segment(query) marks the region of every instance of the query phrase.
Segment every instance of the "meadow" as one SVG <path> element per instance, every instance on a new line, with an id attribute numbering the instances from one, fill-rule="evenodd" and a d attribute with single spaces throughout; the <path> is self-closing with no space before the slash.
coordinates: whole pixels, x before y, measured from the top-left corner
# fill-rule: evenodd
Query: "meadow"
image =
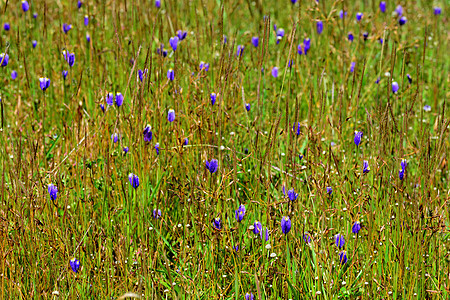
<path id="1" fill-rule="evenodd" d="M 0 299 L 450 299 L 449 77 L 447 1 L 204 0 L 0 1 L 0 99 L 1 117 L 0 146 Z"/>

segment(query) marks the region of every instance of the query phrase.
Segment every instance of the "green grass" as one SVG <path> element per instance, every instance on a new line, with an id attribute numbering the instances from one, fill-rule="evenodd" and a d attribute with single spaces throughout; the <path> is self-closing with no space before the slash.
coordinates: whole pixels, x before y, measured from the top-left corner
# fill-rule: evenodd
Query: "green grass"
<path id="1" fill-rule="evenodd" d="M 401 28 L 392 12 L 398 4 L 388 1 L 386 14 L 380 13 L 377 1 L 303 1 L 292 6 L 291 1 L 186 1 L 162 0 L 161 9 L 155 8 L 154 1 L 86 1 L 79 11 L 74 1 L 30 2 L 31 10 L 24 14 L 19 3 L 1 3 L 0 23 L 10 22 L 12 30 L 0 32 L 0 51 L 9 53 L 9 65 L 0 69 L 1 126 L 0 139 L 1 172 L 0 207 L 0 298 L 5 299 L 117 299 L 129 291 L 146 299 L 245 299 L 246 292 L 258 299 L 443 299 L 449 298 L 450 196 L 449 181 L 448 36 L 448 4 L 423 1 L 402 3 L 408 22 Z M 339 251 L 332 237 L 340 232 L 345 238 L 346 264 L 339 264 Z M 106 92 L 124 94 L 124 104 L 119 108 L 105 104 Z M 189 32 L 173 53 L 169 40 L 179 28 Z M 267 242 L 250 230 L 257 219 L 271 234 Z M 297 45 L 310 37 L 312 46 L 307 55 L 297 55 Z M 286 235 L 281 232 L 281 216 L 290 216 L 293 229 Z M 61 52 L 65 49 L 76 54 L 76 64 L 70 69 Z M 204 160 L 219 159 L 218 171 L 213 174 L 206 170 Z M 234 215 L 240 204 L 246 204 L 245 218 L 238 224 Z M 152 125 L 153 141 L 144 143 L 143 130 L 146 124 Z M 282 186 L 300 194 L 294 203 L 282 194 Z M 51 85 L 44 94 L 39 88 L 39 77 L 51 78 Z M 135 191 L 128 182 L 128 173 L 139 175 L 140 185 Z M 398 179 L 401 159 L 409 162 L 404 180 Z M 273 24 L 285 29 L 285 35 L 277 45 Z M 52 201 L 46 188 L 51 183 L 58 187 L 57 199 Z M 68 263 L 76 257 L 82 265 L 76 274 Z M 355 130 L 364 132 L 359 148 L 353 141 Z M 174 123 L 167 122 L 167 113 L 172 107 L 177 114 Z M 169 54 L 164 58 L 155 52 L 161 42 Z M 137 69 L 149 69 L 142 82 L 137 79 Z M 353 222 L 360 221 L 362 228 L 358 235 L 352 233 Z M 443 15 L 433 16 L 433 4 L 442 6 Z M 316 20 L 324 21 L 323 34 L 316 33 Z M 201 60 L 210 64 L 209 71 L 198 72 Z M 61 30 L 63 22 L 74 25 L 67 35 Z M 166 78 L 169 67 L 176 71 L 173 83 Z M 391 93 L 391 81 L 399 82 L 399 93 Z M 222 230 L 214 229 L 213 218 L 220 217 Z M 237 45 L 245 45 L 244 55 L 236 57 Z M 251 44 L 251 36 L 260 36 L 258 49 Z M 302 123 L 299 137 L 293 129 L 296 121 Z M 369 162 L 370 172 L 362 173 L 364 159 Z M 313 242 L 306 244 L 302 235 L 309 232 Z M 356 12 L 365 13 L 360 24 L 355 21 Z M 153 209 L 161 209 L 161 218 L 153 219 Z M 111 141 L 113 132 L 121 135 L 118 144 Z M 275 79 L 270 72 L 277 65 L 280 75 Z M 217 93 L 216 105 L 211 105 L 211 92 Z M 339 19 L 340 9 L 348 11 L 347 18 Z M 82 20 L 87 13 L 91 21 L 86 28 Z M 10 79 L 12 70 L 19 72 L 16 80 Z M 346 37 L 351 31 L 355 38 L 351 44 Z M 354 73 L 350 72 L 350 62 L 356 62 Z M 424 111 L 424 105 L 431 105 L 431 112 Z M 289 59 L 294 59 L 292 68 L 287 67 Z M 70 71 L 63 81 L 62 70 Z M 159 156 L 153 147 L 160 144 Z M 243 105 L 252 104 L 248 113 Z M 30 41 L 38 40 L 34 50 Z M 332 187 L 331 197 L 325 188 Z M 100 104 L 108 108 L 103 114 Z"/>

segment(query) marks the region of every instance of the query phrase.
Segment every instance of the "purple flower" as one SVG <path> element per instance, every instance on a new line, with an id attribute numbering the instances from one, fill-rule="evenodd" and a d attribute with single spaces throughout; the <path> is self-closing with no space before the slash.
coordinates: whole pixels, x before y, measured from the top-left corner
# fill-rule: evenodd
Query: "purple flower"
<path id="1" fill-rule="evenodd" d="M 14 69 L 11 73 L 11 77 L 13 81 L 14 80 L 16 79 L 18 75 L 16 71 Z"/>
<path id="2" fill-rule="evenodd" d="M 154 147 L 155 147 L 156 155 L 159 155 L 160 152 L 159 143 L 156 143 Z"/>
<path id="3" fill-rule="evenodd" d="M 309 233 L 308 232 L 305 232 L 304 236 L 303 234 L 303 240 L 304 240 L 306 244 L 310 244 L 311 242 L 311 237 Z"/>
<path id="4" fill-rule="evenodd" d="M 144 142 L 150 142 L 152 139 L 152 127 L 150 125 L 146 125 L 143 132 L 144 140 Z"/>
<path id="5" fill-rule="evenodd" d="M 246 112 L 250 111 L 251 106 L 249 105 L 251 104 L 247 103 L 245 105 L 245 109 L 248 111 Z"/>
<path id="6" fill-rule="evenodd" d="M 245 300 L 254 300 L 254 295 L 251 293 L 246 293 L 245 298 Z"/>
<path id="7" fill-rule="evenodd" d="M 200 70 L 200 71 L 205 70 L 205 71 L 209 71 L 209 63 L 204 63 L 206 62 L 201 61 L 199 66 Z"/>
<path id="8" fill-rule="evenodd" d="M 333 191 L 331 187 L 329 186 L 325 188 L 327 189 L 326 190 L 327 194 L 331 196 Z"/>
<path id="9" fill-rule="evenodd" d="M 385 13 L 386 9 L 386 3 L 385 1 L 381 1 L 379 5 L 380 11 L 383 13 Z"/>
<path id="10" fill-rule="evenodd" d="M 187 35 L 187 31 L 178 30 L 177 32 L 177 36 L 179 40 L 180 41 L 181 41 L 185 39 Z"/>
<path id="11" fill-rule="evenodd" d="M 342 248 L 343 248 L 345 244 L 345 240 L 343 236 L 340 234 L 336 234 L 334 237 L 335 243 L 337 247 L 341 249 Z"/>
<path id="12" fill-rule="evenodd" d="M 127 154 L 129 152 L 129 148 L 125 146 L 123 149 L 124 154 Z"/>
<path id="13" fill-rule="evenodd" d="M 26 12 L 29 10 L 29 5 L 28 1 L 22 1 L 22 9 L 25 13 Z"/>
<path id="14" fill-rule="evenodd" d="M 172 109 L 171 108 L 168 112 L 168 120 L 169 122 L 173 122 L 175 119 L 175 111 Z"/>
<path id="15" fill-rule="evenodd" d="M 78 259 L 74 258 L 72 259 L 71 259 L 69 263 L 71 268 L 74 273 L 77 273 L 80 267 L 80 261 Z"/>
<path id="16" fill-rule="evenodd" d="M 65 34 L 66 34 L 71 30 L 72 26 L 73 25 L 64 23 L 62 28 Z"/>
<path id="17" fill-rule="evenodd" d="M 303 55 L 304 49 L 303 51 L 304 45 L 303 44 L 299 44 L 298 47 L 297 51 L 299 55 Z"/>
<path id="18" fill-rule="evenodd" d="M 161 0 L 155 0 L 155 6 L 158 8 L 162 7 L 161 6 Z"/>
<path id="19" fill-rule="evenodd" d="M 367 40 L 369 35 L 368 32 L 364 32 L 363 34 L 363 38 L 365 42 Z"/>
<path id="20" fill-rule="evenodd" d="M 110 106 L 114 104 L 114 97 L 113 93 L 108 93 L 106 97 L 106 103 Z M 64 76 L 64 73 L 63 74 Z M 66 74 L 67 76 L 67 73 Z"/>
<path id="21" fill-rule="evenodd" d="M 138 71 L 138 77 L 141 82 L 143 82 L 143 77 L 144 73 L 140 68 Z"/>
<path id="22" fill-rule="evenodd" d="M 285 30 L 281 28 L 277 30 L 276 36 L 277 40 L 276 43 L 279 44 L 279 43 L 284 36 L 285 34 Z"/>
<path id="23" fill-rule="evenodd" d="M 347 17 L 347 13 L 345 10 L 345 12 L 342 10 L 340 10 L 339 15 L 340 19 L 343 19 L 346 15 Z"/>
<path id="24" fill-rule="evenodd" d="M 260 234 L 260 233 L 262 229 L 262 224 L 258 221 L 255 220 L 254 224 L 253 225 L 253 230 L 252 230 L 255 235 Z"/>
<path id="25" fill-rule="evenodd" d="M 251 41 L 254 47 L 258 47 L 259 43 L 259 38 L 255 36 L 253 37 L 252 37 Z"/>
<path id="26" fill-rule="evenodd" d="M 155 219 L 159 219 L 161 216 L 161 210 L 159 209 L 154 209 L 152 212 L 152 217 Z"/>
<path id="27" fill-rule="evenodd" d="M 268 228 L 266 227 L 265 231 L 263 231 L 260 232 L 261 239 L 263 239 L 263 232 L 264 232 L 264 238 L 265 242 L 269 241 L 269 234 L 270 236 Z"/>
<path id="28" fill-rule="evenodd" d="M 245 209 L 245 205 L 241 204 L 237 210 L 235 212 L 235 217 L 238 222 L 241 222 L 243 219 L 245 215 L 246 210 Z"/>
<path id="29" fill-rule="evenodd" d="M 351 42 L 353 42 L 354 38 L 353 34 L 351 32 L 349 33 L 348 34 L 348 40 Z"/>
<path id="30" fill-rule="evenodd" d="M 137 188 L 139 185 L 139 177 L 136 175 L 132 173 L 130 173 L 128 177 L 130 184 L 134 189 L 138 189 Z"/>
<path id="31" fill-rule="evenodd" d="M 300 122 L 295 122 L 293 127 L 293 131 L 295 132 L 297 136 L 299 136 L 301 132 L 301 126 Z"/>
<path id="32" fill-rule="evenodd" d="M 286 196 L 286 192 L 284 184 L 282 187 L 282 191 L 284 195 L 285 196 Z"/>
<path id="33" fill-rule="evenodd" d="M 352 62 L 350 68 L 350 72 L 353 73 L 355 68 L 356 62 Z"/>
<path id="34" fill-rule="evenodd" d="M 186 146 L 189 144 L 189 141 L 187 137 L 186 137 L 183 142 L 183 145 Z"/>
<path id="35" fill-rule="evenodd" d="M 402 16 L 399 20 L 399 25 L 402 26 L 407 22 L 407 18 L 404 16 Z"/>
<path id="36" fill-rule="evenodd" d="M 86 15 L 84 17 L 84 25 L 87 26 L 88 26 L 89 22 L 89 17 L 90 16 Z"/>
<path id="37" fill-rule="evenodd" d="M 403 13 L 403 9 L 401 5 L 398 5 L 395 10 L 395 11 L 397 14 L 397 15 L 401 16 Z"/>
<path id="38" fill-rule="evenodd" d="M 105 112 L 105 108 L 104 104 L 100 104 L 100 107 L 103 113 Z M 64 72 L 64 71 L 63 70 L 63 72 Z M 63 76 L 64 76 L 64 75 L 63 74 Z M 64 77 L 64 79 L 65 79 L 65 78 Z"/>
<path id="39" fill-rule="evenodd" d="M 214 92 L 210 94 L 211 101 L 212 105 L 214 105 L 216 101 L 217 96 L 216 93 L 214 93 Z"/>
<path id="40" fill-rule="evenodd" d="M 295 193 L 294 188 L 293 188 L 289 190 L 288 189 L 287 195 L 288 193 L 288 197 L 291 201 L 295 201 L 298 197 L 298 193 Z"/>
<path id="41" fill-rule="evenodd" d="M 279 77 L 278 76 L 278 67 L 273 67 L 272 72 L 272 76 L 275 78 Z"/>
<path id="42" fill-rule="evenodd" d="M 355 131 L 354 136 L 354 142 L 356 146 L 359 146 L 360 142 L 361 144 L 361 140 L 363 133 L 360 131 Z"/>
<path id="43" fill-rule="evenodd" d="M 117 133 L 113 133 L 111 136 L 111 141 L 112 139 L 113 143 L 117 143 L 119 139 L 119 135 Z"/>
<path id="44" fill-rule="evenodd" d="M 10 29 L 10 24 L 8 23 L 4 23 L 4 29 L 5 31 L 9 31 Z"/>
<path id="45" fill-rule="evenodd" d="M 89 33 L 86 33 L 86 40 L 89 44 L 91 40 Z"/>
<path id="46" fill-rule="evenodd" d="M 74 67 L 73 66 L 75 62 L 75 54 L 73 53 L 68 53 L 67 57 L 67 61 L 70 67 Z"/>
<path id="47" fill-rule="evenodd" d="M 77 5 L 78 9 L 80 9 L 83 3 L 84 2 L 78 1 Z"/>
<path id="48" fill-rule="evenodd" d="M 399 179 L 402 180 L 404 179 L 405 171 L 404 169 L 400 169 L 399 174 Z"/>
<path id="49" fill-rule="evenodd" d="M 305 53 L 305 56 L 311 47 L 311 42 L 309 38 L 305 38 L 307 39 L 304 39 L 303 46 L 304 44 L 304 53 L 305 51 L 304 55 Z"/>
<path id="50" fill-rule="evenodd" d="M 223 44 L 226 44 L 227 42 L 227 36 L 225 35 L 223 35 Z"/>
<path id="51" fill-rule="evenodd" d="M 48 192 L 50 196 L 50 199 L 53 201 L 57 199 L 57 195 L 58 191 L 57 186 L 53 185 L 54 184 L 49 184 L 48 187 Z"/>
<path id="52" fill-rule="evenodd" d="M 167 73 L 167 78 L 171 81 L 175 80 L 174 79 L 174 71 L 173 69 L 169 69 Z"/>
<path id="53" fill-rule="evenodd" d="M 175 37 L 170 38 L 169 43 L 173 50 L 174 51 L 176 51 L 178 45 L 179 39 L 176 35 Z"/>
<path id="54" fill-rule="evenodd" d="M 283 216 L 281 220 L 281 227 L 282 231 L 284 234 L 288 234 L 288 233 L 291 229 L 291 221 L 289 217 L 287 216 Z"/>
<path id="55" fill-rule="evenodd" d="M 434 14 L 435 15 L 440 15 L 441 13 L 441 8 L 439 7 L 435 7 L 433 8 Z"/>
<path id="56" fill-rule="evenodd" d="M 401 168 L 404 170 L 406 170 L 407 165 L 407 161 L 404 159 L 402 159 L 401 164 Z"/>
<path id="57" fill-rule="evenodd" d="M 119 107 L 123 104 L 124 98 L 124 97 L 121 93 L 117 92 L 116 94 L 115 101 L 116 105 Z"/>
<path id="58" fill-rule="evenodd" d="M 341 251 L 339 254 L 339 260 L 341 264 L 345 264 L 347 262 L 347 258 L 346 251 Z"/>
<path id="59" fill-rule="evenodd" d="M 397 82 L 393 82 L 392 85 L 392 91 L 393 93 L 397 93 L 399 89 L 399 86 Z"/>
<path id="60" fill-rule="evenodd" d="M 431 106 L 429 105 L 425 105 L 423 108 L 423 110 L 427 112 L 431 111 Z"/>
<path id="61" fill-rule="evenodd" d="M 9 55 L 4 53 L 2 53 L 0 54 L 0 58 L 1 66 L 3 67 L 7 66 L 9 61 Z"/>
<path id="62" fill-rule="evenodd" d="M 363 163 L 363 174 L 365 174 L 369 172 L 370 170 L 370 168 L 367 160 L 364 160 Z"/>
<path id="63" fill-rule="evenodd" d="M 381 38 L 377 39 L 379 40 L 380 44 L 383 44 L 383 39 Z"/>
<path id="64" fill-rule="evenodd" d="M 358 12 L 356 15 L 356 19 L 358 22 L 361 21 L 362 17 L 363 17 L 363 13 Z"/>
<path id="65" fill-rule="evenodd" d="M 380 84 L 379 83 L 381 79 L 379 76 L 376 81 L 376 84 Z"/>
<path id="66" fill-rule="evenodd" d="M 205 163 L 206 167 L 210 172 L 211 174 L 216 172 L 218 168 L 218 160 L 216 159 L 212 159 L 209 163 L 206 159 Z"/>
<path id="67" fill-rule="evenodd" d="M 243 55 L 244 47 L 243 45 L 238 45 L 237 50 L 237 56 L 240 57 Z"/>
<path id="68" fill-rule="evenodd" d="M 323 32 L 323 22 L 319 20 L 319 21 L 316 22 L 317 33 L 320 34 Z"/>
<path id="69" fill-rule="evenodd" d="M 297 0 L 291 0 L 292 5 L 293 4 L 297 3 Z"/>
<path id="70" fill-rule="evenodd" d="M 41 90 L 45 92 L 45 91 L 50 85 L 50 79 L 41 77 L 40 79 L 39 77 L 40 86 Z"/>
<path id="71" fill-rule="evenodd" d="M 361 226 L 359 222 L 355 222 L 352 227 L 352 231 L 354 234 L 358 234 L 361 229 Z"/>
<path id="72" fill-rule="evenodd" d="M 221 221 L 219 217 L 218 217 L 213 220 L 213 224 L 215 229 L 220 230 L 221 228 Z"/>
<path id="73" fill-rule="evenodd" d="M 292 68 L 293 64 L 293 60 L 291 60 L 293 59 L 289 60 L 288 64 L 288 68 Z"/>
<path id="74" fill-rule="evenodd" d="M 32 42 L 32 47 L 35 48 L 36 48 L 37 44 L 37 42 L 38 41 L 34 40 Z"/>
<path id="75" fill-rule="evenodd" d="M 36 19 L 38 15 L 37 13 L 33 13 L 33 18 Z"/>

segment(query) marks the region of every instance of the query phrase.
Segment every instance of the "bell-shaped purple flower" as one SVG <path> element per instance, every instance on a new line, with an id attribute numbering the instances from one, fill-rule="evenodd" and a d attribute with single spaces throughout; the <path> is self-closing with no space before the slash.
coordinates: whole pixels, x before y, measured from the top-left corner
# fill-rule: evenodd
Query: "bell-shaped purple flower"
<path id="1" fill-rule="evenodd" d="M 359 12 L 356 14 L 356 19 L 358 22 L 361 21 L 362 17 L 363 17 L 363 13 Z"/>
<path id="2" fill-rule="evenodd" d="M 179 39 L 179 41 L 181 41 L 185 39 L 187 35 L 187 31 L 179 30 L 177 32 L 177 36 Z"/>
<path id="3" fill-rule="evenodd" d="M 405 24 L 406 24 L 407 20 L 408 19 L 404 16 L 402 16 L 399 20 L 399 25 L 402 26 Z"/>
<path id="4" fill-rule="evenodd" d="M 288 197 L 291 201 L 295 201 L 298 197 L 298 193 L 295 193 L 294 188 L 293 188 L 289 190 L 288 189 L 287 195 L 288 193 Z"/>
<path id="5" fill-rule="evenodd" d="M 326 190 L 327 194 L 331 196 L 333 191 L 332 189 L 333 188 L 329 186 L 325 188 L 327 189 Z"/>
<path id="6" fill-rule="evenodd" d="M 340 10 L 339 15 L 340 19 L 343 19 L 346 15 L 347 17 L 347 12 L 342 10 Z"/>
<path id="7" fill-rule="evenodd" d="M 88 34 L 90 33 L 86 33 L 86 39 L 87 43 L 90 43 L 91 39 L 90 35 Z"/>
<path id="8" fill-rule="evenodd" d="M 34 40 L 32 42 L 32 47 L 35 48 L 36 48 L 37 44 L 37 42 L 38 41 Z"/>
<path id="9" fill-rule="evenodd" d="M 141 82 L 143 82 L 143 77 L 144 73 L 140 68 L 138 71 L 138 77 Z"/>
<path id="10" fill-rule="evenodd" d="M 175 80 L 174 79 L 174 71 L 173 69 L 169 69 L 167 73 L 167 78 L 171 81 Z"/>
<path id="11" fill-rule="evenodd" d="M 240 57 L 243 55 L 244 50 L 244 46 L 242 45 L 238 45 L 237 50 L 237 56 Z"/>
<path id="12" fill-rule="evenodd" d="M 427 112 L 431 111 L 431 106 L 429 105 L 425 105 L 423 108 L 423 110 Z"/>
<path id="13" fill-rule="evenodd" d="M 71 24 L 64 23 L 62 27 L 63 30 L 66 35 L 70 30 L 71 30 L 72 26 Z"/>
<path id="14" fill-rule="evenodd" d="M 364 160 L 363 163 L 363 174 L 365 174 L 369 172 L 370 170 L 370 168 L 367 160 Z"/>
<path id="15" fill-rule="evenodd" d="M 361 225 L 358 221 L 354 223 L 352 227 L 352 231 L 354 234 L 358 234 L 361 229 Z"/>
<path id="16" fill-rule="evenodd" d="M 353 73 L 355 68 L 356 62 L 351 62 L 350 71 L 352 73 Z"/>
<path id="17" fill-rule="evenodd" d="M 22 9 L 25 13 L 26 12 L 29 10 L 29 7 L 30 9 L 28 1 L 23 0 L 22 3 Z"/>
<path id="18" fill-rule="evenodd" d="M 3 27 L 5 31 L 9 31 L 10 29 L 10 24 L 8 23 L 4 23 L 4 27 Z"/>
<path id="19" fill-rule="evenodd" d="M 386 3 L 385 1 L 381 1 L 379 5 L 380 11 L 383 13 L 385 13 L 386 9 Z"/>
<path id="20" fill-rule="evenodd" d="M 254 300 L 254 295 L 251 293 L 246 293 L 245 296 L 245 300 Z"/>
<path id="21" fill-rule="evenodd" d="M 345 244 L 345 240 L 343 236 L 340 234 L 336 234 L 334 237 L 335 243 L 337 247 L 341 249 L 342 248 L 343 248 Z"/>
<path id="22" fill-rule="evenodd" d="M 401 168 L 404 170 L 406 170 L 407 165 L 407 161 L 404 159 L 402 159 L 401 164 Z"/>
<path id="23" fill-rule="evenodd" d="M 354 38 L 354 36 L 351 32 L 349 33 L 348 34 L 348 40 L 351 42 L 353 42 Z"/>
<path id="24" fill-rule="evenodd" d="M 258 47 L 259 43 L 259 38 L 255 36 L 253 38 L 252 36 L 251 42 L 255 48 Z"/>
<path id="25" fill-rule="evenodd" d="M 434 7 L 433 9 L 434 15 L 440 15 L 442 11 L 443 10 L 439 7 Z"/>
<path id="26" fill-rule="evenodd" d="M 403 9 L 401 5 L 398 5 L 395 10 L 396 14 L 399 16 L 401 16 L 403 13 Z"/>
<path id="27" fill-rule="evenodd" d="M 214 105 L 216 101 L 217 97 L 216 92 L 215 94 L 214 92 L 210 94 L 211 101 L 212 105 Z"/>
<path id="28" fill-rule="evenodd" d="M 399 86 L 397 82 L 393 82 L 392 85 L 392 91 L 393 93 L 397 93 L 399 89 Z"/>
<path id="29" fill-rule="evenodd" d="M 255 235 L 260 234 L 260 233 L 262 229 L 262 224 L 258 221 L 255 220 L 254 224 L 253 225 L 253 229 L 252 231 Z"/>
<path id="30" fill-rule="evenodd" d="M 409 84 L 413 83 L 412 82 L 412 78 L 410 74 L 407 74 L 406 76 L 408 80 Z"/>
<path id="31" fill-rule="evenodd" d="M 168 112 L 168 120 L 169 122 L 173 122 L 175 119 L 175 111 L 172 109 L 171 108 Z"/>
<path id="32" fill-rule="evenodd" d="M 169 43 L 173 50 L 174 51 L 176 51 L 178 45 L 179 39 L 176 35 L 175 37 L 171 37 L 169 40 Z"/>
<path id="33" fill-rule="evenodd" d="M 186 137 L 183 142 L 183 146 L 187 146 L 189 143 L 189 139 Z"/>
<path id="34" fill-rule="evenodd" d="M 160 209 L 156 209 L 156 207 L 152 212 L 152 216 L 154 219 L 158 219 L 161 217 L 161 213 L 162 214 Z"/>
<path id="35" fill-rule="evenodd" d="M 79 10 L 82 6 L 83 2 L 82 1 L 78 1 L 77 3 L 77 7 Z"/>
<path id="36" fill-rule="evenodd" d="M 154 147 L 155 147 L 156 155 L 159 155 L 160 151 L 160 147 L 159 143 L 156 143 Z"/>
<path id="37" fill-rule="evenodd" d="M 84 17 L 84 25 L 87 26 L 88 26 L 89 22 L 89 17 L 90 16 L 86 15 Z"/>
<path id="38" fill-rule="evenodd" d="M 18 75 L 16 71 L 14 69 L 11 73 L 11 77 L 13 81 L 14 80 L 16 79 Z"/>
<path id="39" fill-rule="evenodd" d="M 119 135 L 117 133 L 113 133 L 111 136 L 111 141 L 112 139 L 113 143 L 117 143 L 119 139 Z"/>
<path id="40" fill-rule="evenodd" d="M 77 273 L 80 267 L 80 261 L 78 259 L 74 258 L 69 261 L 69 263 L 71 268 L 74 273 Z"/>
<path id="41" fill-rule="evenodd" d="M 305 38 L 303 43 L 304 47 L 303 46 L 304 50 L 304 51 L 305 56 L 311 47 L 311 40 L 309 38 Z"/>
<path id="42" fill-rule="evenodd" d="M 128 176 L 129 181 L 131 186 L 136 190 L 139 185 L 139 178 L 136 174 L 130 173 Z"/>
<path id="43" fill-rule="evenodd" d="M 220 230 L 221 230 L 221 221 L 219 217 L 215 218 L 213 221 L 213 225 L 215 229 Z"/>
<path id="44" fill-rule="evenodd" d="M 205 164 L 205 165 L 208 170 L 209 170 L 211 174 L 216 172 L 218 168 L 218 160 L 216 159 L 212 159 L 212 160 L 208 162 L 206 159 Z"/>
<path id="45" fill-rule="evenodd" d="M 341 251 L 339 254 L 339 260 L 341 265 L 342 263 L 342 265 L 346 263 L 347 263 L 347 258 L 346 251 Z"/>
<path id="46" fill-rule="evenodd" d="M 9 61 L 9 55 L 4 53 L 2 53 L 0 54 L 0 58 L 1 66 L 3 67 L 7 66 Z"/>
<path id="47" fill-rule="evenodd" d="M 237 210 L 235 212 L 235 217 L 238 222 L 241 222 L 243 219 L 245 215 L 246 209 L 245 210 L 245 205 L 241 204 Z"/>
<path id="48" fill-rule="evenodd" d="M 35 13 L 33 13 L 33 17 L 35 20 L 38 16 L 38 15 L 35 11 Z"/>
<path id="49" fill-rule="evenodd" d="M 124 148 L 123 146 L 123 153 L 126 154 L 129 152 L 129 147 L 125 146 Z"/>
<path id="50" fill-rule="evenodd" d="M 45 77 L 41 77 L 40 79 L 39 77 L 40 86 L 41 90 L 45 92 L 48 87 L 50 86 L 50 79 L 49 79 Z"/>
<path id="51" fill-rule="evenodd" d="M 289 217 L 287 216 L 283 216 L 281 220 L 281 227 L 282 231 L 284 234 L 288 234 L 288 233 L 291 229 L 291 221 Z"/>
<path id="52" fill-rule="evenodd" d="M 150 125 L 146 125 L 143 132 L 144 140 L 146 142 L 150 142 L 152 139 L 152 127 Z"/>
<path id="53" fill-rule="evenodd" d="M 204 63 L 206 62 L 201 61 L 199 67 L 200 71 L 204 70 L 205 72 L 209 71 L 209 65 L 210 67 L 209 63 Z"/>
<path id="54" fill-rule="evenodd" d="M 316 22 L 316 25 L 317 33 L 320 34 L 323 32 L 323 22 L 320 20 Z"/>
<path id="55" fill-rule="evenodd" d="M 74 67 L 73 66 L 75 62 L 75 54 L 73 53 L 69 53 L 67 57 L 67 61 L 70 67 Z"/>
<path id="56" fill-rule="evenodd" d="M 280 44 L 279 43 L 284 36 L 285 34 L 285 30 L 281 28 L 277 30 L 276 37 L 277 41 L 276 39 L 276 44 Z"/>
<path id="57" fill-rule="evenodd" d="M 110 106 L 112 106 L 114 103 L 114 97 L 113 93 L 108 93 L 106 97 L 106 103 Z"/>
<path id="58" fill-rule="evenodd" d="M 305 232 L 303 236 L 303 240 L 304 240 L 306 244 L 310 244 L 312 239 L 311 238 L 310 234 L 307 232 Z"/>
<path id="59" fill-rule="evenodd" d="M 275 78 L 279 77 L 278 76 L 278 67 L 273 67 L 272 72 L 272 76 Z"/>
<path id="60" fill-rule="evenodd" d="M 161 0 L 155 0 L 155 6 L 156 8 L 160 8 L 161 6 Z"/>
<path id="61" fill-rule="evenodd" d="M 365 42 L 367 40 L 369 35 L 368 32 L 364 32 L 363 34 L 363 38 Z"/>
<path id="62" fill-rule="evenodd" d="M 249 112 L 251 108 L 251 105 L 248 103 L 245 104 L 245 110 L 246 108 L 247 112 Z"/>
<path id="63" fill-rule="evenodd" d="M 260 235 L 261 239 L 264 239 L 266 243 L 268 240 L 269 242 L 269 238 L 270 234 L 268 229 L 267 226 L 265 230 L 261 230 Z"/>
<path id="64" fill-rule="evenodd" d="M 363 133 L 360 131 L 355 131 L 354 136 L 354 142 L 356 146 L 359 146 L 361 142 L 361 140 Z"/>
<path id="65" fill-rule="evenodd" d="M 124 98 L 124 97 L 121 93 L 117 92 L 116 95 L 115 100 L 115 104 L 119 107 L 123 104 Z"/>
<path id="66" fill-rule="evenodd" d="M 53 201 L 57 199 L 57 195 L 58 191 L 57 186 L 53 185 L 54 184 L 49 184 L 48 187 L 48 192 L 50 196 L 50 199 Z"/>

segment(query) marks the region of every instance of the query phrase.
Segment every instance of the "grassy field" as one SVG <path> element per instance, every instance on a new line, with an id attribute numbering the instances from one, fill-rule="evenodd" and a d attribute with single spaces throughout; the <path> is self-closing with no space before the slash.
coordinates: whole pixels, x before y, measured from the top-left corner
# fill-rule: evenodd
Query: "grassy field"
<path id="1" fill-rule="evenodd" d="M 127 296 L 145 299 L 450 299 L 449 75 L 448 1 L 387 1 L 385 7 L 378 1 L 205 0 L 97 1 L 10 1 L 0 1 L 0 96 L 1 100 L 0 163 L 0 295 L 1 299 L 123 299 Z"/>

